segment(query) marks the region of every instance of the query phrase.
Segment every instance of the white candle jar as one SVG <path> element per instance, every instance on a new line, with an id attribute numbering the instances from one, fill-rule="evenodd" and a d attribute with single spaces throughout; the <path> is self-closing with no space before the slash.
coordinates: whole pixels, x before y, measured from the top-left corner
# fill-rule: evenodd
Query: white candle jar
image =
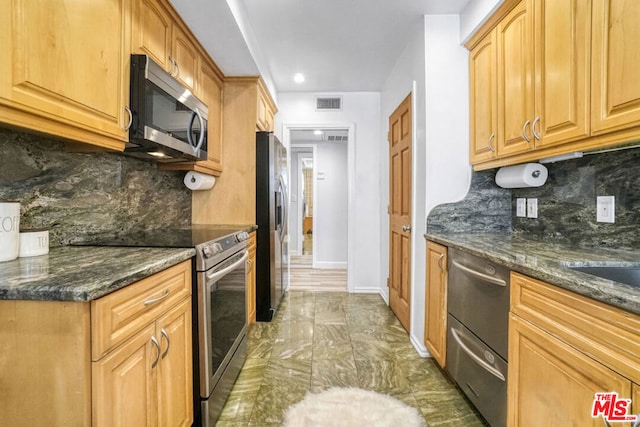
<path id="1" fill-rule="evenodd" d="M 0 201 L 0 261 L 8 261 L 16 259 L 19 253 L 19 231 L 20 209 L 20 203 L 17 201 L 8 201 Z"/>
<path id="2" fill-rule="evenodd" d="M 20 238 L 19 257 L 29 257 L 43 255 L 49 253 L 49 234 L 48 230 L 40 229 L 34 229 L 30 230 L 20 230 Z"/>

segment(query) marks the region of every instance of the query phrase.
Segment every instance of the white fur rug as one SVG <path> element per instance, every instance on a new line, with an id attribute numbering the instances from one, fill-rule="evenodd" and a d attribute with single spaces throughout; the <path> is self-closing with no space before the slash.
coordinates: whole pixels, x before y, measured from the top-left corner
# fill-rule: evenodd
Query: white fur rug
<path id="1" fill-rule="evenodd" d="M 283 427 L 425 427 L 425 422 L 416 409 L 409 406 L 390 396 L 356 388 L 332 388 L 317 394 L 308 393 L 302 401 L 290 407 L 285 415 Z"/>

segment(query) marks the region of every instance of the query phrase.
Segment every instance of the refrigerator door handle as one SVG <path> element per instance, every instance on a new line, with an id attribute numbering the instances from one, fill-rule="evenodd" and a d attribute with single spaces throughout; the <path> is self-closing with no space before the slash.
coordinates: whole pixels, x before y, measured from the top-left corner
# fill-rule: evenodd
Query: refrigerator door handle
<path id="1" fill-rule="evenodd" d="M 279 178 L 279 188 L 281 196 L 280 203 L 280 207 L 282 211 L 280 219 L 281 219 L 281 240 L 285 240 L 284 239 L 288 232 L 288 197 L 286 184 L 281 174 Z"/>

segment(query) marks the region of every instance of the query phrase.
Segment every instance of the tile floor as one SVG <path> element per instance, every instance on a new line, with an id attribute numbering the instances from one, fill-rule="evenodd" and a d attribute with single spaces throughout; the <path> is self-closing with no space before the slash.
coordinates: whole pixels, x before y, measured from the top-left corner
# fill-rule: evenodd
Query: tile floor
<path id="1" fill-rule="evenodd" d="M 288 292 L 273 322 L 252 324 L 249 331 L 249 352 L 247 360 L 238 378 L 217 425 L 223 427 L 279 426 L 288 407 L 303 399 L 307 392 L 318 392 L 330 387 L 358 387 L 388 394 L 418 409 L 424 417 L 428 426 L 481 426 L 485 425 L 456 387 L 443 374 L 432 359 L 422 359 L 410 344 L 408 335 L 380 296 L 329 292 Z"/>

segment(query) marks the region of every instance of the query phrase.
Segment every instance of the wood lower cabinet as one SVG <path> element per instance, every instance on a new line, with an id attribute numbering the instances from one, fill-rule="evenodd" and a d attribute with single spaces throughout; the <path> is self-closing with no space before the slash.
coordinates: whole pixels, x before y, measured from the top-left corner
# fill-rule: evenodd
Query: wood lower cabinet
<path id="1" fill-rule="evenodd" d="M 617 392 L 620 398 L 634 398 L 634 411 L 638 412 L 640 372 L 640 316 L 601 303 L 517 273 L 511 273 L 511 308 L 509 329 L 508 426 L 521 427 L 547 425 L 573 425 L 600 426 L 605 425 L 602 417 L 592 418 L 593 401 L 597 392 Z"/>
<path id="2" fill-rule="evenodd" d="M 425 320 L 425 345 L 438 364 L 444 369 L 446 358 L 447 314 L 447 285 L 448 281 L 447 260 L 447 248 L 443 246 L 427 240 L 426 270 L 426 300 L 425 305 L 426 309 Z"/>
<path id="3" fill-rule="evenodd" d="M 256 266 L 255 266 L 257 246 L 257 235 L 255 231 L 251 233 L 247 243 L 247 248 L 249 253 L 249 257 L 247 261 L 247 293 L 246 291 L 247 299 L 247 323 L 252 324 L 256 322 Z"/>
<path id="4" fill-rule="evenodd" d="M 90 1 L 53 0 L 45 2 L 17 1 L 4 1 L 0 18 L 0 120 L 4 123 L 93 145 L 122 151 L 128 138 L 127 125 L 130 118 L 126 108 L 129 102 L 129 39 L 130 27 L 129 0 L 100 0 Z"/>
<path id="5" fill-rule="evenodd" d="M 2 373 L 0 392 L 1 425 L 24 426 L 45 425 L 55 427 L 80 426 L 190 426 L 193 421 L 192 379 L 191 264 L 188 260 L 92 302 L 22 301 L 0 300 L 0 366 Z"/>

